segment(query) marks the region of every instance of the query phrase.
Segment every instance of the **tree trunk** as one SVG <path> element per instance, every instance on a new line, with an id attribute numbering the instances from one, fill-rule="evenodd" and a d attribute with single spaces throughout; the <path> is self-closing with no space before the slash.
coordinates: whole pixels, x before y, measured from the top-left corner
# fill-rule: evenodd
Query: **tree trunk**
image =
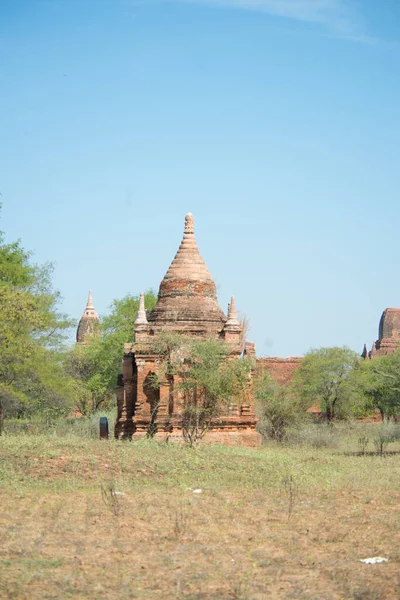
<path id="1" fill-rule="evenodd" d="M 337 399 L 336 397 L 332 402 L 331 415 L 331 420 L 334 420 L 335 416 L 335 410 Z"/>
<path id="2" fill-rule="evenodd" d="M 2 435 L 4 424 L 4 410 L 2 398 L 0 396 L 0 435 Z"/>

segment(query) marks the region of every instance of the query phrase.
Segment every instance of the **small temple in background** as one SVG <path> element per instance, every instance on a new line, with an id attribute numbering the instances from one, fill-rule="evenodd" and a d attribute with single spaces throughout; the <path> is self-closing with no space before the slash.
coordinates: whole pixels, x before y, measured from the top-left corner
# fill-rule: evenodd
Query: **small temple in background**
<path id="1" fill-rule="evenodd" d="M 91 289 L 89 291 L 88 298 L 86 306 L 84 311 L 80 319 L 77 330 L 76 337 L 76 342 L 79 344 L 86 344 L 89 338 L 98 335 L 100 328 L 99 318 L 94 308 Z"/>
<path id="2" fill-rule="evenodd" d="M 157 304 L 147 317 L 143 293 L 140 297 L 140 306 L 134 326 L 135 342 L 124 345 L 123 372 L 119 378 L 117 392 L 118 415 L 114 434 L 118 439 L 146 436 L 151 426 L 156 432 L 155 438 L 167 439 L 171 436 L 182 435 L 182 420 L 183 398 L 179 386 L 180 374 L 165 374 L 161 366 L 166 358 L 155 350 L 157 337 L 166 332 L 199 338 L 220 340 L 228 344 L 230 351 L 229 360 L 239 360 L 242 354 L 255 356 L 255 345 L 243 341 L 243 328 L 237 316 L 235 297 L 231 299 L 226 316 L 218 303 L 215 283 L 198 249 L 194 233 L 194 219 L 191 213 L 186 215 L 182 242 L 160 285 Z M 251 376 L 249 380 L 248 393 L 236 404 L 231 404 L 227 412 L 213 421 L 205 439 L 226 443 L 237 443 L 249 446 L 261 445 L 261 436 L 256 430 L 257 419 L 255 415 L 254 399 Z M 152 381 L 155 375 L 160 377 L 159 387 L 155 388 Z"/>
<path id="3" fill-rule="evenodd" d="M 370 359 L 377 355 L 384 355 L 392 353 L 399 347 L 400 339 L 400 308 L 388 308 L 383 311 L 379 324 L 378 339 L 374 342 L 370 351 L 368 351 L 365 343 L 361 356 L 365 359 Z"/>

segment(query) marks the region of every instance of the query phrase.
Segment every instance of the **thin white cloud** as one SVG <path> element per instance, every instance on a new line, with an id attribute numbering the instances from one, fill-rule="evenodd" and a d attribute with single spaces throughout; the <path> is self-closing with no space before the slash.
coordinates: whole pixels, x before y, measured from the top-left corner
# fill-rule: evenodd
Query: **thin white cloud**
<path id="1" fill-rule="evenodd" d="M 177 2 L 185 4 L 200 4 L 217 7 L 225 7 L 262 12 L 281 17 L 312 23 L 320 24 L 341 35 L 361 41 L 369 40 L 365 35 L 362 16 L 356 10 L 351 0 L 163 0 L 169 2 Z"/>
<path id="2" fill-rule="evenodd" d="M 330 37 L 338 37 L 365 44 L 379 44 L 384 43 L 381 39 L 368 35 L 366 31 L 365 20 L 361 12 L 357 9 L 356 0 L 118 0 L 122 4 L 138 7 L 161 4 L 183 4 L 202 5 L 217 8 L 226 8 L 251 11 L 269 14 L 273 16 L 284 18 L 320 26 L 320 34 Z M 362 4 L 358 4 L 358 8 L 362 7 Z"/>

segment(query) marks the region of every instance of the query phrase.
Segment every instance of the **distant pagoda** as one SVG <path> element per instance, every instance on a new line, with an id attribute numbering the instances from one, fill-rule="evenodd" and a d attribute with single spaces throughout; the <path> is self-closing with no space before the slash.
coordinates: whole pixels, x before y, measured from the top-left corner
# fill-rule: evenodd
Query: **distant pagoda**
<path id="1" fill-rule="evenodd" d="M 99 317 L 94 308 L 92 297 L 92 293 L 90 289 L 87 302 L 86 307 L 80 319 L 77 330 L 76 337 L 76 342 L 83 345 L 86 344 L 89 338 L 99 335 L 100 329 Z"/>

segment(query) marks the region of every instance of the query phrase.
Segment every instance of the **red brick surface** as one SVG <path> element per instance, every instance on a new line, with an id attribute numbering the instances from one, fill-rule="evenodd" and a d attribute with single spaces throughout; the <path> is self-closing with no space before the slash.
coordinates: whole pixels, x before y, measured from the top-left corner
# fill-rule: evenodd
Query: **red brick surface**
<path id="1" fill-rule="evenodd" d="M 261 357 L 256 360 L 257 367 L 257 371 L 267 371 L 277 384 L 282 385 L 286 385 L 290 383 L 293 378 L 294 374 L 300 365 L 301 357 L 278 358 L 276 357 Z"/>

